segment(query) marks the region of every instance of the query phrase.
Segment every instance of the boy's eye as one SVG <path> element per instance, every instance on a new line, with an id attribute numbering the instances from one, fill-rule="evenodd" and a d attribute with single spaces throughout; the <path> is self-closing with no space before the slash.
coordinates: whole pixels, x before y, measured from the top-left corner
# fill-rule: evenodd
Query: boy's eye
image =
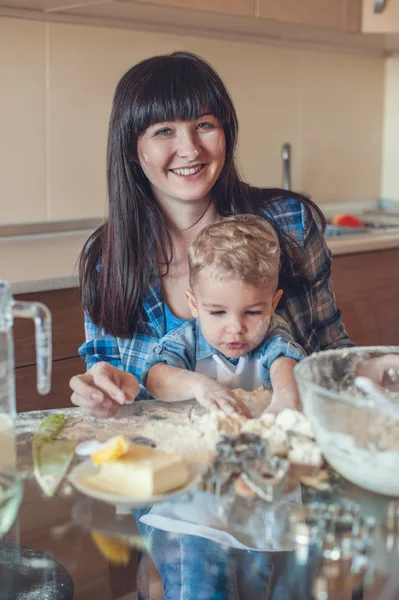
<path id="1" fill-rule="evenodd" d="M 210 311 L 210 314 L 213 316 L 221 316 L 225 314 L 225 311 L 220 310 L 218 311 Z"/>
<path id="2" fill-rule="evenodd" d="M 247 314 L 252 316 L 254 315 L 258 315 L 262 314 L 262 311 L 259 310 L 255 310 L 251 311 L 249 310 L 245 312 L 247 313 Z"/>

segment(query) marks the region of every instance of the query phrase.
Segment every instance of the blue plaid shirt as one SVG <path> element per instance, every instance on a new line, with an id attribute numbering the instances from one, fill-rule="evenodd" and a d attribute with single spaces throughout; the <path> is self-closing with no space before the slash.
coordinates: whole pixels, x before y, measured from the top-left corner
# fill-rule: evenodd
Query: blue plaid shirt
<path id="1" fill-rule="evenodd" d="M 161 339 L 159 344 L 154 347 L 152 355 L 148 357 L 142 373 L 142 379 L 145 383 L 151 367 L 160 362 L 179 368 L 192 371 L 196 370 L 197 362 L 220 353 L 206 341 L 202 333 L 198 319 L 193 319 L 185 323 Z M 268 331 L 263 341 L 247 354 L 250 360 L 260 361 L 261 374 L 263 383 L 270 385 L 270 368 L 274 360 L 282 356 L 298 361 L 306 356 L 305 351 L 294 340 L 288 326 L 281 317 L 273 316 L 270 322 Z M 221 355 L 233 364 L 237 364 L 238 360 Z"/>
<path id="2" fill-rule="evenodd" d="M 341 320 L 341 313 L 337 308 L 331 285 L 331 254 L 327 246 L 322 232 L 308 209 L 295 199 L 283 199 L 270 205 L 265 212 L 265 216 L 275 228 L 277 232 L 282 231 L 291 237 L 305 252 L 306 259 L 304 267 L 309 276 L 309 283 L 285 289 L 276 312 L 288 323 L 293 337 L 304 349 L 307 354 L 320 350 L 336 348 L 353 345 L 348 337 Z M 147 360 L 166 332 L 161 286 L 159 282 L 149 290 L 147 297 L 143 299 L 143 307 L 148 326 L 148 334 L 136 333 L 131 339 L 115 338 L 94 325 L 86 314 L 85 319 L 86 342 L 79 348 L 79 354 L 86 361 L 88 369 L 96 362 L 105 361 L 134 374 L 140 382 L 141 389 L 138 399 L 151 398 L 142 383 L 143 368 Z M 280 240 L 282 246 L 288 242 L 283 236 Z"/>

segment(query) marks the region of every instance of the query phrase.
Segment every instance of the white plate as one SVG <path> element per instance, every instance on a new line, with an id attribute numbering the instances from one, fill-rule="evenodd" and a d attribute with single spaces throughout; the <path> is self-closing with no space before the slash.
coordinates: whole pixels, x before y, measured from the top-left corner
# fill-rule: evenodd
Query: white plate
<path id="1" fill-rule="evenodd" d="M 166 501 L 187 492 L 195 486 L 198 481 L 200 476 L 196 467 L 190 463 L 189 468 L 189 481 L 183 486 L 166 493 L 144 498 L 135 498 L 127 496 L 104 492 L 93 488 L 85 483 L 85 478 L 94 475 L 99 471 L 99 467 L 95 466 L 90 459 L 80 463 L 73 468 L 69 475 L 69 480 L 75 488 L 84 494 L 93 498 L 115 506 L 123 506 L 127 508 L 142 508 L 160 502 Z"/>

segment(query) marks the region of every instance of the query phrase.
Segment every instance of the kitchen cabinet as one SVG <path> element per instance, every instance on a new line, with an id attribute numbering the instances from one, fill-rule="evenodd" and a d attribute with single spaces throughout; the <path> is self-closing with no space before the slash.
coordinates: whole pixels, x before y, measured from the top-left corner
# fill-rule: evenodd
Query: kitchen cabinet
<path id="1" fill-rule="evenodd" d="M 202 11 L 219 13 L 223 13 L 227 15 L 243 15 L 251 17 L 255 17 L 255 6 L 256 0 L 173 0 L 140 0 L 140 4 L 146 4 L 162 6 L 197 10 Z"/>
<path id="2" fill-rule="evenodd" d="M 78 348 L 84 340 L 83 312 L 80 303 L 80 297 L 78 288 L 66 289 L 19 295 L 14 296 L 20 300 L 42 302 L 48 306 L 52 314 L 52 331 L 53 349 L 52 378 L 51 393 L 46 396 L 39 395 L 36 390 L 36 360 L 33 322 L 29 320 L 19 319 L 14 320 L 14 330 L 16 385 L 17 411 L 63 408 L 71 406 L 70 396 L 69 381 L 72 376 L 85 371 L 85 364 L 78 354 Z"/>
<path id="3" fill-rule="evenodd" d="M 360 31 L 361 19 L 361 0 L 259 0 L 259 17 L 262 19 L 267 19 L 290 23 L 348 31 L 356 32 Z"/>
<path id="4" fill-rule="evenodd" d="M 399 0 L 363 0 L 362 31 L 366 33 L 399 33 Z M 375 6 L 381 6 L 381 12 L 375 12 Z"/>
<path id="5" fill-rule="evenodd" d="M 341 309 L 343 321 L 350 337 L 357 345 L 399 345 L 399 310 L 398 306 L 399 288 L 399 247 L 393 249 L 347 255 L 341 255 L 333 257 L 332 270 L 332 280 L 337 302 L 337 306 Z"/>

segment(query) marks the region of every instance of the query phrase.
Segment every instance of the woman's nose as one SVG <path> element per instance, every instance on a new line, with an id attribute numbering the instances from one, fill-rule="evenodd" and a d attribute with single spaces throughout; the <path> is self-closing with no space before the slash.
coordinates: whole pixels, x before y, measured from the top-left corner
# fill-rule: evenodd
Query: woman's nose
<path id="1" fill-rule="evenodd" d="M 200 153 L 198 148 L 199 144 L 195 136 L 190 134 L 184 134 L 180 136 L 178 150 L 178 156 L 190 162 L 194 162 Z"/>

